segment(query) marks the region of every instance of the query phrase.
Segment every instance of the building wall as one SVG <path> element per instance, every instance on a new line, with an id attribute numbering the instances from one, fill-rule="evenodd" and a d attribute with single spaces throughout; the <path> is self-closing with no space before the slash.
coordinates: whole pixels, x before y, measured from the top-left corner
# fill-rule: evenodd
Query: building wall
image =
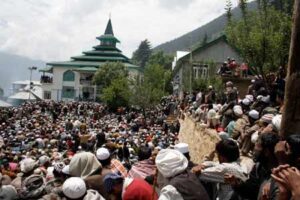
<path id="1" fill-rule="evenodd" d="M 83 87 L 89 87 L 94 88 L 94 86 L 92 85 L 81 85 L 80 82 L 80 73 L 75 71 L 73 71 L 75 75 L 75 80 L 73 81 L 63 81 L 63 74 L 67 71 L 76 69 L 76 67 L 72 68 L 73 67 L 62 67 L 56 66 L 54 67 L 53 68 L 53 83 L 43 83 L 42 87 L 44 92 L 45 91 L 50 91 L 51 93 L 51 99 L 55 101 L 68 100 L 75 100 L 73 99 L 66 99 L 62 98 L 62 92 L 63 86 L 65 86 L 74 87 L 75 93 L 75 99 L 79 99 L 79 96 L 82 97 L 82 91 Z M 141 73 L 137 70 L 129 70 L 129 77 L 132 78 L 140 77 L 141 79 Z"/>
<path id="2" fill-rule="evenodd" d="M 242 63 L 243 61 L 241 57 L 238 52 L 229 45 L 223 40 L 221 40 L 213 44 L 205 49 L 200 51 L 194 51 L 192 54 L 192 60 L 193 64 L 202 63 L 208 63 L 213 62 L 215 66 L 207 66 L 209 67 L 208 71 L 209 71 L 208 75 L 211 75 L 216 73 L 218 67 L 220 67 L 223 62 L 226 61 L 228 57 L 233 58 L 239 63 Z M 174 77 L 179 77 L 179 85 L 175 87 L 174 88 L 174 94 L 178 94 L 182 91 L 189 91 L 190 85 L 190 72 L 191 68 L 190 63 L 190 57 L 189 55 L 184 59 L 186 60 L 181 60 L 181 64 L 179 65 L 179 69 L 177 73 Z M 173 81 L 175 81 L 174 78 Z"/>
<path id="3" fill-rule="evenodd" d="M 242 60 L 238 53 L 229 45 L 225 42 L 225 41 L 221 40 L 220 41 L 207 48 L 203 50 L 198 53 L 196 52 L 192 54 L 192 60 L 195 61 L 209 61 L 211 60 L 218 64 L 227 61 L 227 57 L 234 58 L 239 63 L 243 62 L 242 61 Z"/>

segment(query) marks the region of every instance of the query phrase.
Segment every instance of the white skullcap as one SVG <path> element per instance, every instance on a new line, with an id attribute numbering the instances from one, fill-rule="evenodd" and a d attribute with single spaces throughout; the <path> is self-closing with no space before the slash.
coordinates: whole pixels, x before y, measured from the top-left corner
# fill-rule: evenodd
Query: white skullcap
<path id="1" fill-rule="evenodd" d="M 78 177 L 71 177 L 66 180 L 63 185 L 62 188 L 64 195 L 71 199 L 77 199 L 84 196 L 86 192 L 86 185 L 83 179 L 82 179 Z"/>
<path id="2" fill-rule="evenodd" d="M 40 165 L 44 165 L 46 162 L 50 162 L 50 158 L 48 156 L 44 155 L 39 158 L 39 163 Z"/>
<path id="3" fill-rule="evenodd" d="M 188 161 L 186 157 L 183 154 L 176 150 L 172 149 L 162 149 L 158 154 L 155 161 L 156 163 L 156 165 L 160 173 L 166 178 L 168 178 L 176 175 L 182 172 L 186 169 L 188 165 Z"/>
<path id="4" fill-rule="evenodd" d="M 255 110 L 251 110 L 249 113 L 249 116 L 253 119 L 257 120 L 259 117 L 259 112 Z"/>
<path id="5" fill-rule="evenodd" d="M 247 106 L 249 106 L 251 102 L 250 101 L 250 100 L 246 98 L 242 100 L 242 103 Z"/>
<path id="6" fill-rule="evenodd" d="M 253 95 L 246 95 L 245 98 L 249 100 L 251 101 L 249 102 L 253 102 L 254 98 Z"/>
<path id="7" fill-rule="evenodd" d="M 258 99 L 259 101 L 264 97 L 262 95 L 258 95 L 257 97 L 257 101 Z"/>
<path id="8" fill-rule="evenodd" d="M 20 166 L 21 170 L 23 173 L 27 173 L 31 171 L 35 168 L 36 164 L 36 161 L 30 158 L 27 158 L 25 159 L 20 162 Z"/>
<path id="9" fill-rule="evenodd" d="M 261 99 L 262 102 L 266 103 L 270 103 L 270 95 L 266 95 L 268 96 L 263 96 Z"/>
<path id="10" fill-rule="evenodd" d="M 273 117 L 272 122 L 273 127 L 275 127 L 276 131 L 280 131 L 282 116 L 283 115 L 275 115 L 277 116 Z"/>
<path id="11" fill-rule="evenodd" d="M 98 149 L 96 153 L 96 156 L 98 160 L 105 160 L 109 158 L 110 157 L 110 153 L 107 148 L 104 148 L 102 147 Z"/>
<path id="12" fill-rule="evenodd" d="M 244 114 L 243 113 L 241 106 L 237 105 L 233 107 L 233 111 L 236 116 L 240 116 Z"/>
<path id="13" fill-rule="evenodd" d="M 70 175 L 70 167 L 71 166 L 67 165 L 62 169 L 62 173 L 67 174 L 65 175 Z"/>
<path id="14" fill-rule="evenodd" d="M 174 148 L 176 150 L 184 154 L 189 152 L 189 145 L 185 143 L 179 143 L 175 145 Z"/>

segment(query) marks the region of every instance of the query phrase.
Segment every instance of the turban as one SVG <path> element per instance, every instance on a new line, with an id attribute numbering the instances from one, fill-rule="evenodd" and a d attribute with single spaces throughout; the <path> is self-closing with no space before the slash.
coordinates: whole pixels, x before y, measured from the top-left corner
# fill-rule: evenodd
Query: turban
<path id="1" fill-rule="evenodd" d="M 169 178 L 181 173 L 182 172 L 186 169 L 188 165 L 188 161 L 184 155 L 178 151 L 177 150 L 169 149 L 162 149 L 158 154 L 156 158 L 156 164 L 159 171 L 165 178 Z"/>

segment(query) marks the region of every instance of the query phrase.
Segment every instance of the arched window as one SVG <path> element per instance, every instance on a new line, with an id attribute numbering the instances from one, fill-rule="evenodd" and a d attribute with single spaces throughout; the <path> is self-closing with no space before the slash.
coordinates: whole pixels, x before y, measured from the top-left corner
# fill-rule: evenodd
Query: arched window
<path id="1" fill-rule="evenodd" d="M 75 80 L 75 76 L 74 72 L 73 72 L 69 70 L 65 72 L 64 71 L 63 77 L 63 81 L 74 81 Z"/>

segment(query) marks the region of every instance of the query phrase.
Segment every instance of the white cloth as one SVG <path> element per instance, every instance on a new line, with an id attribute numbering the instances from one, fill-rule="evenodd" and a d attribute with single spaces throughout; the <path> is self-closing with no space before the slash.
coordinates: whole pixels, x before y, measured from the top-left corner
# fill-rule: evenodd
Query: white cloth
<path id="1" fill-rule="evenodd" d="M 188 165 L 188 161 L 184 155 L 178 151 L 173 149 L 162 149 L 158 154 L 156 158 L 156 165 L 160 173 L 166 178 L 168 178 L 176 175 L 181 173 L 182 172 L 186 169 Z"/>
<path id="2" fill-rule="evenodd" d="M 63 185 L 62 188 L 64 195 L 65 195 L 69 198 L 73 199 L 77 199 L 81 197 L 83 197 L 87 190 L 86 185 L 83 179 L 76 177 L 71 177 L 66 180 Z"/>
<path id="3" fill-rule="evenodd" d="M 175 145 L 174 148 L 176 150 L 184 154 L 189 152 L 189 145 L 186 143 L 179 143 Z"/>
<path id="4" fill-rule="evenodd" d="M 246 98 L 242 100 L 242 103 L 247 106 L 249 106 L 251 102 L 250 101 L 250 100 Z"/>
<path id="5" fill-rule="evenodd" d="M 33 170 L 36 166 L 36 161 L 30 158 L 27 158 L 25 159 L 20 162 L 20 167 L 22 172 L 27 173 Z"/>
<path id="6" fill-rule="evenodd" d="M 96 153 L 96 155 L 97 159 L 101 160 L 105 160 L 109 158 L 110 157 L 110 153 L 107 148 L 102 148 L 104 147 L 100 148 L 99 148 Z"/>
<path id="7" fill-rule="evenodd" d="M 255 110 L 251 110 L 249 113 L 249 115 L 252 119 L 256 120 L 259 119 L 259 112 Z"/>
<path id="8" fill-rule="evenodd" d="M 207 114 L 207 119 L 212 119 L 217 116 L 215 115 L 217 114 L 215 110 L 214 109 L 210 109 Z"/>
<path id="9" fill-rule="evenodd" d="M 104 197 L 101 196 L 97 191 L 93 190 L 87 190 L 87 193 L 83 199 L 84 200 L 105 200 Z"/>
<path id="10" fill-rule="evenodd" d="M 275 127 L 276 131 L 280 131 L 282 116 L 283 115 L 275 115 L 277 116 L 273 117 L 272 122 L 273 127 Z"/>
<path id="11" fill-rule="evenodd" d="M 243 112 L 241 106 L 237 105 L 233 107 L 233 111 L 236 116 L 238 116 L 238 117 L 243 115 Z"/>
<path id="12" fill-rule="evenodd" d="M 174 186 L 170 185 L 166 185 L 166 186 L 162 188 L 159 198 L 159 200 L 184 200 L 180 193 L 177 190 Z"/>

